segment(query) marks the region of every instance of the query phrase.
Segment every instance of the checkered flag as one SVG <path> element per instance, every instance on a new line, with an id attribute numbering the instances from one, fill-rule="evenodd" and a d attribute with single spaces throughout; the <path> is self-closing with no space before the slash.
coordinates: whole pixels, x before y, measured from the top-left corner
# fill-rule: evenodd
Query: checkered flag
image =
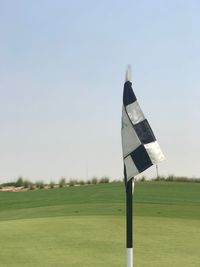
<path id="1" fill-rule="evenodd" d="M 157 164 L 163 160 L 164 160 L 164 156 L 156 139 L 152 130 L 139 105 L 136 97 L 134 93 L 132 88 L 131 77 L 131 70 L 129 66 L 126 75 L 126 80 L 124 86 L 123 98 L 122 121 L 122 145 L 124 164 L 124 169 L 126 182 L 137 175 L 145 170 L 154 164 Z"/>

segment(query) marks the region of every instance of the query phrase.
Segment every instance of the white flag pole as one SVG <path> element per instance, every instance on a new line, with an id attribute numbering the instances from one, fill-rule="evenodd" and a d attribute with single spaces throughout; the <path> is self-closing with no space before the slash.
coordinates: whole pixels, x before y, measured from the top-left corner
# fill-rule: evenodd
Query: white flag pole
<path id="1" fill-rule="evenodd" d="M 156 176 L 157 180 L 159 177 L 158 168 L 158 164 L 156 164 L 156 174 L 157 178 Z"/>

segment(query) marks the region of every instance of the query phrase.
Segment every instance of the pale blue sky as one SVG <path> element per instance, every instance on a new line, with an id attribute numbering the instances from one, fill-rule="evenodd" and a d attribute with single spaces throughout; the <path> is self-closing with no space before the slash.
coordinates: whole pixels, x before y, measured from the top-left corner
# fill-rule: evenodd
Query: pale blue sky
<path id="1" fill-rule="evenodd" d="M 21 175 L 33 180 L 37 179 L 56 180 L 62 176 L 69 177 L 86 178 L 86 170 L 88 164 L 88 177 L 107 175 L 114 179 L 122 177 L 121 137 L 120 133 L 122 96 L 125 68 L 129 62 L 132 66 L 135 92 L 143 110 L 151 125 L 166 157 L 165 161 L 159 167 L 161 174 L 174 174 L 200 177 L 200 149 L 199 134 L 200 110 L 199 106 L 200 92 L 200 2 L 196 0 L 186 1 L 181 0 L 153 1 L 100 1 L 36 0 L 22 1 L 0 0 L 0 164 L 0 181 L 12 180 Z M 151 170 L 143 173 L 150 176 L 156 172 L 152 167 Z"/>

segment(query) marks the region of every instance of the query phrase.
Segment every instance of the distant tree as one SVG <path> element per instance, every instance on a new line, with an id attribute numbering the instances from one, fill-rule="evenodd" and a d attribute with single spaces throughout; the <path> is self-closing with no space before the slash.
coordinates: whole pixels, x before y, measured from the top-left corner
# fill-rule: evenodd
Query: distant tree
<path id="1" fill-rule="evenodd" d="M 146 177 L 144 176 L 142 176 L 140 180 L 142 182 L 146 181 Z"/>
<path id="2" fill-rule="evenodd" d="M 85 185 L 85 181 L 84 180 L 80 180 L 78 183 L 81 185 Z"/>
<path id="3" fill-rule="evenodd" d="M 37 187 L 32 183 L 31 183 L 29 189 L 31 190 L 33 190 Z"/>
<path id="4" fill-rule="evenodd" d="M 59 187 L 61 188 L 65 186 L 66 184 L 66 179 L 65 178 L 61 178 L 59 182 Z"/>
<path id="5" fill-rule="evenodd" d="M 169 174 L 171 175 L 168 175 L 166 179 L 168 180 L 166 181 L 172 181 L 176 180 L 176 178 L 173 174 Z"/>
<path id="6" fill-rule="evenodd" d="M 23 182 L 24 182 L 22 177 L 19 177 L 16 182 L 15 185 L 17 187 L 22 187 L 23 186 Z"/>
<path id="7" fill-rule="evenodd" d="M 41 189 L 45 188 L 44 187 L 44 182 L 40 180 L 41 181 L 37 181 L 35 184 L 36 188 Z"/>
<path id="8" fill-rule="evenodd" d="M 24 188 L 30 188 L 32 183 L 28 180 L 24 180 L 23 183 Z"/>
<path id="9" fill-rule="evenodd" d="M 52 180 L 49 185 L 52 190 L 55 186 L 55 184 Z"/>
<path id="10" fill-rule="evenodd" d="M 76 183 L 76 181 L 72 179 L 70 179 L 68 185 L 71 187 L 75 185 Z"/>
<path id="11" fill-rule="evenodd" d="M 97 184 L 98 182 L 98 178 L 94 176 L 91 180 L 92 185 L 93 184 Z"/>
<path id="12" fill-rule="evenodd" d="M 100 177 L 99 183 L 109 183 L 109 178 L 105 176 L 101 178 Z"/>

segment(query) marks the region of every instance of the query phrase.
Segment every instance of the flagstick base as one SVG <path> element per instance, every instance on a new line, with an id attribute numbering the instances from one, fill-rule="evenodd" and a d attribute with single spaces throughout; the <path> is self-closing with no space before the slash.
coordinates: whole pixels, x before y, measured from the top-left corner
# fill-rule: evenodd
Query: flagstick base
<path id="1" fill-rule="evenodd" d="M 127 267 L 133 267 L 133 248 L 127 248 Z"/>

